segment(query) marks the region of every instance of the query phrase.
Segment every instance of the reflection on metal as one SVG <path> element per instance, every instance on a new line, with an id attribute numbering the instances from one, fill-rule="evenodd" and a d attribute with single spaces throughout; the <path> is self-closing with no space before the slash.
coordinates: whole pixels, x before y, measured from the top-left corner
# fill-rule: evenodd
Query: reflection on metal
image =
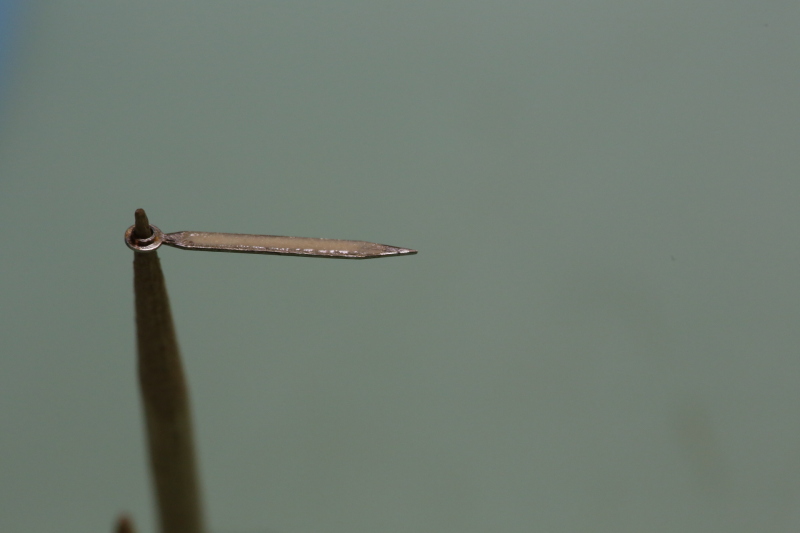
<path id="1" fill-rule="evenodd" d="M 155 226 L 149 224 L 143 210 L 137 210 L 136 224 L 128 229 L 125 234 L 125 241 L 129 248 L 138 252 L 150 252 L 159 248 L 162 244 L 182 249 L 224 252 L 246 253 L 353 259 L 363 259 L 417 254 L 416 250 L 362 241 L 315 238 L 186 231 L 165 234 Z M 141 236 L 149 231 L 151 235 Z"/>

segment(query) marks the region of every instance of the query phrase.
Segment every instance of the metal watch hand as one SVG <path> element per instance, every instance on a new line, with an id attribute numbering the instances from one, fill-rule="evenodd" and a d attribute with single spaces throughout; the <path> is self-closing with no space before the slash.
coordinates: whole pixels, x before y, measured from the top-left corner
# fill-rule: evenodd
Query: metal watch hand
<path id="1" fill-rule="evenodd" d="M 355 259 L 363 259 L 417 254 L 416 250 L 362 241 L 316 238 L 187 231 L 165 234 L 155 226 L 150 225 L 143 210 L 136 210 L 136 224 L 128 229 L 125 234 L 125 241 L 129 248 L 138 252 L 148 252 L 156 250 L 162 244 L 182 249 L 224 252 L 266 254 Z M 149 231 L 150 235 L 144 238 L 139 237 Z"/>

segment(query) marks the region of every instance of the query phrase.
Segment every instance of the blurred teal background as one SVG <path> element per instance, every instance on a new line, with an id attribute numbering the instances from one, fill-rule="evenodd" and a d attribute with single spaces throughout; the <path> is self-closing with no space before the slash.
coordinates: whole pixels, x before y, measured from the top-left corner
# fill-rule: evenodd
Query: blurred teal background
<path id="1" fill-rule="evenodd" d="M 19 25 L 19 13 L 21 10 L 17 2 L 10 0 L 0 0 L 0 126 L 2 123 L 3 102 L 7 99 L 6 93 L 9 83 L 11 66 L 10 64 L 16 35 Z"/>
<path id="2" fill-rule="evenodd" d="M 191 388 L 209 522 L 214 533 L 276 532 L 794 532 L 800 529 L 800 208 L 799 3 L 774 1 L 646 2 L 606 0 L 543 2 L 360 2 L 30 3 L 15 38 L 13 69 L 0 124 L 1 365 L 0 370 L 0 531 L 109 531 L 118 512 L 130 511 L 142 532 L 154 531 L 135 370 L 131 255 L 121 238 L 140 206 L 163 231 L 197 230 L 363 239 L 419 249 L 417 257 L 356 262 L 160 250 Z"/>

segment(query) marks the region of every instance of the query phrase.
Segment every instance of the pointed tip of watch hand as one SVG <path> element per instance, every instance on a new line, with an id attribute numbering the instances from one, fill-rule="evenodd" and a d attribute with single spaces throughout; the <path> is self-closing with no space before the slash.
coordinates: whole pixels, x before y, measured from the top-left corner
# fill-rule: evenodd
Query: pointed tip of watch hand
<path id="1" fill-rule="evenodd" d="M 379 255 L 382 256 L 408 255 L 418 254 L 417 250 L 385 245 L 386 250 Z"/>

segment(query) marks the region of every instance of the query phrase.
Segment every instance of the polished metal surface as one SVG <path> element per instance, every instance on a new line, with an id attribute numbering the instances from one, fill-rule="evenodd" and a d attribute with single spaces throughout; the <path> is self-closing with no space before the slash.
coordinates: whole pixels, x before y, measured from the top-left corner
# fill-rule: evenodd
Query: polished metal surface
<path id="1" fill-rule="evenodd" d="M 136 231 L 136 224 L 128 228 L 125 233 L 125 244 L 131 249 L 136 252 L 151 252 L 157 250 L 164 241 L 164 233 L 154 225 L 148 225 L 152 232 L 150 236 L 145 238 L 138 238 Z"/>
<path id="2" fill-rule="evenodd" d="M 136 237 L 137 233 L 134 225 L 125 232 L 125 241 L 129 248 L 138 252 L 150 252 L 156 250 L 162 244 L 181 249 L 223 252 L 263 254 L 352 259 L 364 259 L 418 254 L 417 250 L 363 241 L 315 238 L 206 232 L 186 231 L 164 234 L 157 227 L 150 225 L 152 235 L 144 239 Z"/>
<path id="3" fill-rule="evenodd" d="M 182 249 L 212 251 L 265 254 L 337 258 L 361 259 L 414 254 L 418 251 L 409 249 L 362 241 L 314 238 L 203 232 L 185 231 L 164 235 L 164 244 Z"/>

